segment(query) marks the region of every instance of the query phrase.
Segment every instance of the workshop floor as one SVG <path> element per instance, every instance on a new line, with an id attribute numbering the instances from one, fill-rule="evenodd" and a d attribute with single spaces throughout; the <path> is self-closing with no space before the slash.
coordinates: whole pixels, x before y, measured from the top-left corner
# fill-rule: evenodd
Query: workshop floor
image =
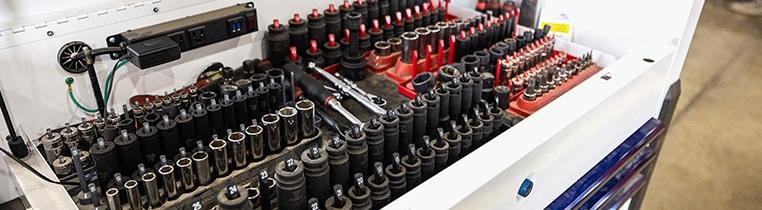
<path id="1" fill-rule="evenodd" d="M 681 77 L 682 83 L 682 93 L 671 127 L 667 136 L 643 205 L 643 209 L 759 209 L 762 204 L 762 151 L 762 107 L 762 58 L 759 53 L 762 46 L 762 17 L 748 17 L 735 14 L 726 9 L 723 0 L 706 0 Z"/>

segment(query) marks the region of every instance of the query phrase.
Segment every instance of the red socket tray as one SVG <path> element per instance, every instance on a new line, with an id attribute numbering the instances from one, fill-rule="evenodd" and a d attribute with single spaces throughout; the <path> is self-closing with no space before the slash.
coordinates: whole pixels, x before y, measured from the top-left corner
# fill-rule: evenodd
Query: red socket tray
<path id="1" fill-rule="evenodd" d="M 594 62 L 590 67 L 580 72 L 575 76 L 565 82 L 560 86 L 544 94 L 533 101 L 524 100 L 521 93 L 512 96 L 508 112 L 522 117 L 527 117 L 565 93 L 572 88 L 576 86 L 601 70 Z"/>

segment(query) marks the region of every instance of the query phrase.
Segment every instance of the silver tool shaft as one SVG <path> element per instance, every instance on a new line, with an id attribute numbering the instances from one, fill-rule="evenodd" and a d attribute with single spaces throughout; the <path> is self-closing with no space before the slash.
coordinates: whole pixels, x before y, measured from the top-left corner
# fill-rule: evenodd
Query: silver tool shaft
<path id="1" fill-rule="evenodd" d="M 383 115 L 387 112 L 382 108 L 373 103 L 373 102 L 364 95 L 360 93 L 353 89 L 353 88 L 334 76 L 323 69 L 319 67 L 314 66 L 314 64 L 310 64 L 310 68 L 312 69 L 320 75 L 339 89 L 343 93 L 350 96 L 356 100 L 365 107 L 371 111 L 378 115 Z"/>

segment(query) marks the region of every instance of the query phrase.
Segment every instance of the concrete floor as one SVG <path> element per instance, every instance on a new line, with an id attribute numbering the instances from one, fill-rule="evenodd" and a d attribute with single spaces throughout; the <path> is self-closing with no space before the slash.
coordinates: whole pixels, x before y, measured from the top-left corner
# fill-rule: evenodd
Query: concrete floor
<path id="1" fill-rule="evenodd" d="M 746 17 L 732 13 L 724 7 L 725 0 L 707 0 L 700 18 L 688 56 L 681 76 L 682 84 L 682 93 L 671 128 L 666 139 L 644 202 L 643 209 L 759 209 L 762 204 L 762 164 L 762 143 L 758 141 L 762 135 L 762 65 L 762 57 L 759 52 L 762 47 L 762 17 Z"/>

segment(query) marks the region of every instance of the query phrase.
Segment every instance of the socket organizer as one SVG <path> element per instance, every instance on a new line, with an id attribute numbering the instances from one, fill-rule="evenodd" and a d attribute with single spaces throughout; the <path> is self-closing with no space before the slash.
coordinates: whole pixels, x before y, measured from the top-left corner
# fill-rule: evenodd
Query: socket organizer
<path id="1" fill-rule="evenodd" d="M 565 93 L 582 82 L 591 77 L 602 69 L 597 64 L 592 62 L 590 56 L 593 54 L 587 54 L 581 58 L 578 58 L 568 55 L 566 60 L 568 67 L 561 69 L 571 68 L 576 69 L 571 71 L 573 76 L 564 80 L 559 80 L 563 83 L 557 84 L 555 88 L 546 91 L 541 89 L 544 92 L 533 100 L 527 100 L 521 93 L 527 88 L 517 89 L 513 89 L 518 91 L 513 96 L 512 94 L 508 112 L 523 117 L 527 117 L 540 109 Z M 511 82 L 515 81 L 523 83 L 522 87 L 527 87 L 531 73 L 526 76 L 521 75 L 513 78 Z M 528 78 L 525 80 L 522 78 Z M 515 87 L 519 85 L 514 85 Z"/>

